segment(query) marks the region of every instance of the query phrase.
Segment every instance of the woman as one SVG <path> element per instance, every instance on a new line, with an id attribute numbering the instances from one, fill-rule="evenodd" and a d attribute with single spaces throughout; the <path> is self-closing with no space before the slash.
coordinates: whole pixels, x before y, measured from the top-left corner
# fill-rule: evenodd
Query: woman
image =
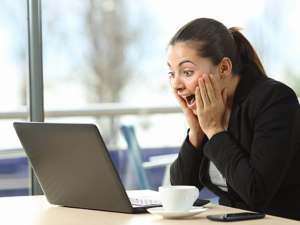
<path id="1" fill-rule="evenodd" d="M 187 137 L 181 147 L 178 157 L 171 167 L 171 185 L 195 185 L 200 190 L 205 186 L 218 196 L 220 205 L 229 206 L 294 219 L 300 220 L 300 111 L 298 99 L 295 94 L 290 88 L 279 82 L 267 77 L 263 67 L 254 49 L 245 37 L 235 27 L 228 29 L 221 23 L 215 20 L 206 18 L 201 18 L 190 22 L 181 28 L 170 41 L 167 51 L 168 64 L 170 72 L 170 83 L 174 94 L 182 108 L 190 128 Z"/>

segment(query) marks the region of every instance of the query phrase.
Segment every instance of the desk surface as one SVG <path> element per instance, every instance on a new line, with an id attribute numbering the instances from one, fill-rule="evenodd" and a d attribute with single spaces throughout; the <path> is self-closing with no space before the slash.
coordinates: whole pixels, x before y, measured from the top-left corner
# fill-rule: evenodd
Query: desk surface
<path id="1" fill-rule="evenodd" d="M 104 224 L 107 225 L 128 225 L 126 224 L 135 225 L 145 225 L 150 224 L 161 225 L 192 224 L 221 224 L 220 222 L 216 222 L 206 219 L 206 215 L 243 212 L 243 210 L 212 204 L 207 204 L 206 207 L 214 207 L 190 219 L 180 219 L 182 220 L 167 219 L 147 213 L 143 214 L 130 214 L 116 213 L 92 210 L 79 209 L 50 205 L 44 196 L 28 196 L 26 197 L 14 197 L 0 198 L 0 225 L 12 224 L 50 225 L 75 225 L 79 224 L 100 225 Z M 268 225 L 287 224 L 299 224 L 299 222 L 295 221 L 267 215 L 264 219 L 243 221 L 239 221 L 238 224 L 242 223 L 245 224 L 264 224 Z M 238 222 L 230 222 L 236 224 Z"/>

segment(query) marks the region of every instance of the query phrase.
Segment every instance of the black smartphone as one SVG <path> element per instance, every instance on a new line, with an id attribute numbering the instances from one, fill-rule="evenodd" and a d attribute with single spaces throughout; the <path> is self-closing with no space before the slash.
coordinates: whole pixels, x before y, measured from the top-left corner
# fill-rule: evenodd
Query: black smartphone
<path id="1" fill-rule="evenodd" d="M 264 218 L 265 216 L 265 214 L 255 213 L 236 213 L 234 214 L 227 214 L 211 215 L 207 216 L 208 219 L 216 221 L 222 221 L 224 222 L 229 221 L 227 222 L 232 221 L 244 220 L 257 219 Z"/>
<path id="2" fill-rule="evenodd" d="M 210 203 L 210 200 L 206 200 L 198 199 L 194 202 L 193 206 L 200 206 Z"/>

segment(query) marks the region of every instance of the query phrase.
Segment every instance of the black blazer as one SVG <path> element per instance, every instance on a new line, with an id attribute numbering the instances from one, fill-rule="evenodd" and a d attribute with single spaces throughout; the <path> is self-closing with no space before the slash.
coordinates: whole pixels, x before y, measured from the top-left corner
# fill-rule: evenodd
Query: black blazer
<path id="1" fill-rule="evenodd" d="M 171 166 L 171 185 L 194 185 L 201 189 L 205 186 L 218 196 L 220 204 L 248 210 L 267 213 L 273 215 L 300 220 L 300 118 L 300 109 L 298 100 L 293 90 L 281 83 L 258 73 L 253 67 L 247 66 L 242 72 L 242 76 L 236 91 L 229 122 L 228 131 L 217 133 L 209 140 L 205 138 L 201 148 L 194 148 L 189 142 L 187 137 L 180 149 L 179 156 Z M 223 191 L 209 181 L 207 177 L 209 160 L 212 161 L 226 179 L 229 193 Z"/>

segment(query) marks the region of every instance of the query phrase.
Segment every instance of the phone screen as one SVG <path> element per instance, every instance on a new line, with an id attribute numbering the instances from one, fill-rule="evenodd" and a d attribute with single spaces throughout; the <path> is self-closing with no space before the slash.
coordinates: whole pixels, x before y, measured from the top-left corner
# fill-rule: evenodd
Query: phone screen
<path id="1" fill-rule="evenodd" d="M 234 214 L 227 214 L 213 215 L 207 216 L 208 219 L 220 221 L 231 221 L 244 220 L 255 219 L 264 218 L 265 216 L 265 214 L 253 213 L 236 213 Z"/>

